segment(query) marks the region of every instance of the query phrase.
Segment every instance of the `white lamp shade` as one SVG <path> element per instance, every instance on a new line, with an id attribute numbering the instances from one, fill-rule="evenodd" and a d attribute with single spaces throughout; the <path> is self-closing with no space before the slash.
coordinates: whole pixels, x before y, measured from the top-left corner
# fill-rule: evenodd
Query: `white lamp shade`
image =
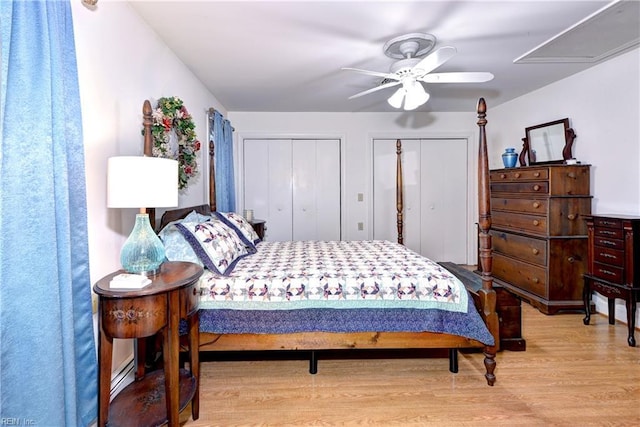
<path id="1" fill-rule="evenodd" d="M 164 158 L 140 156 L 122 156 L 108 158 L 107 177 L 107 206 L 111 208 L 137 208 L 174 207 L 178 206 L 178 161 Z"/>

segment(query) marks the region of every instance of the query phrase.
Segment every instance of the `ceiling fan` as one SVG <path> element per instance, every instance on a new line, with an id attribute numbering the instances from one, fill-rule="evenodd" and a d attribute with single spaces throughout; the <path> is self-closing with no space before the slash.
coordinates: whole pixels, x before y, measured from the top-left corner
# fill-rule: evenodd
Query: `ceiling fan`
<path id="1" fill-rule="evenodd" d="M 433 49 L 436 39 L 433 35 L 425 33 L 411 33 L 390 39 L 383 48 L 385 55 L 399 60 L 392 64 L 389 73 L 372 71 L 354 68 L 341 68 L 347 70 L 384 78 L 378 86 L 358 93 L 349 97 L 351 99 L 396 86 L 403 85 L 388 99 L 388 103 L 395 108 L 404 107 L 404 110 L 413 110 L 427 102 L 430 96 L 421 83 L 473 83 L 486 82 L 492 80 L 494 76 L 488 72 L 460 72 L 430 73 L 435 69 L 443 64 L 457 53 L 456 48 L 449 46 L 442 47 L 421 58 Z"/>

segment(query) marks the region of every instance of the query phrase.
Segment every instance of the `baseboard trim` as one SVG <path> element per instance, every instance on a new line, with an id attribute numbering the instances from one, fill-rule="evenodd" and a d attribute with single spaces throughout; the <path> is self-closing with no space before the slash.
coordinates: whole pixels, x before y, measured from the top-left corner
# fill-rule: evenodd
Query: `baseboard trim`
<path id="1" fill-rule="evenodd" d="M 135 365 L 133 355 L 131 355 L 116 369 L 112 375 L 110 391 L 111 400 L 121 391 L 128 385 L 135 380 Z"/>

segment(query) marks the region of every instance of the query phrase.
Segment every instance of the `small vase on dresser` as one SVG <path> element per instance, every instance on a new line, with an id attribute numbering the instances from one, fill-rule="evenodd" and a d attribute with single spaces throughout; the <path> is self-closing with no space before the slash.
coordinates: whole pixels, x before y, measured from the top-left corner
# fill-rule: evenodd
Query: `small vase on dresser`
<path id="1" fill-rule="evenodd" d="M 516 166 L 518 159 L 519 154 L 515 152 L 515 148 L 506 148 L 504 154 L 503 152 L 502 157 L 503 163 L 505 168 L 512 168 Z"/>

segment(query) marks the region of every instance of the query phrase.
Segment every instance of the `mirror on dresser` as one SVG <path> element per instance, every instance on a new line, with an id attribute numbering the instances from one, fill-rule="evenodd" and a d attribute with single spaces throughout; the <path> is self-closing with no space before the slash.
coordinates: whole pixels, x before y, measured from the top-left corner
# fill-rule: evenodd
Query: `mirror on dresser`
<path id="1" fill-rule="evenodd" d="M 525 137 L 522 138 L 523 144 L 523 148 L 519 158 L 521 166 L 529 165 L 560 164 L 572 158 L 572 145 L 576 136 L 574 130 L 569 127 L 569 118 L 562 119 L 525 128 Z"/>

